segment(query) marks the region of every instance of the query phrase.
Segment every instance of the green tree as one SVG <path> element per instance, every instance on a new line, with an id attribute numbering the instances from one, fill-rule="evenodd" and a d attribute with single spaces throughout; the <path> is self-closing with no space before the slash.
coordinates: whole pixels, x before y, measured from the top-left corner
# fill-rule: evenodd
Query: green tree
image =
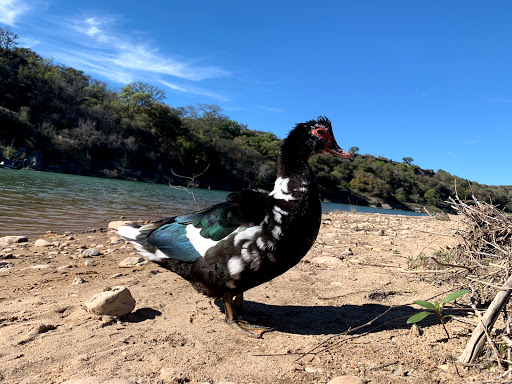
<path id="1" fill-rule="evenodd" d="M 147 99 L 153 102 L 160 102 L 166 98 L 166 92 L 161 89 L 153 85 L 144 82 L 136 81 L 128 84 L 132 89 L 136 93 L 145 94 L 151 97 Z"/>
<path id="2" fill-rule="evenodd" d="M 12 50 L 16 47 L 17 43 L 16 41 L 19 37 L 18 35 L 13 32 L 12 32 L 10 28 L 1 28 L 0 26 L 0 49 L 11 50 Z"/>
<path id="3" fill-rule="evenodd" d="M 123 87 L 121 92 L 118 97 L 120 110 L 123 111 L 125 116 L 132 120 L 140 113 L 142 109 L 146 107 L 150 107 L 155 101 L 155 100 L 150 92 L 139 92 L 130 85 L 126 85 L 128 86 Z M 136 88 L 139 90 L 141 88 Z"/>
<path id="4" fill-rule="evenodd" d="M 432 189 L 428 189 L 424 194 L 425 203 L 429 205 L 436 206 L 437 206 L 440 200 L 440 196 L 439 192 L 434 189 L 430 188 Z"/>
<path id="5" fill-rule="evenodd" d="M 350 148 L 349 148 L 348 152 L 353 156 L 357 154 L 358 154 L 359 150 L 359 147 L 354 146 Z"/>
<path id="6" fill-rule="evenodd" d="M 414 159 L 411 157 L 403 157 L 403 163 L 407 165 L 411 165 L 413 163 Z"/>

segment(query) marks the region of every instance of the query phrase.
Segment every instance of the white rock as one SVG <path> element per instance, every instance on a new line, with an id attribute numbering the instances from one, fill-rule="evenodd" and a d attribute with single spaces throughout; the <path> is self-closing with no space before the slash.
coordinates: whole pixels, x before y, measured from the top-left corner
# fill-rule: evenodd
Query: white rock
<path id="1" fill-rule="evenodd" d="M 322 373 L 326 371 L 323 368 L 319 367 L 306 366 L 305 369 L 306 372 L 311 373 Z"/>
<path id="2" fill-rule="evenodd" d="M 320 257 L 315 257 L 311 259 L 311 262 L 317 264 L 335 267 L 339 267 L 339 266 L 343 265 L 343 261 L 335 257 L 329 256 L 318 256 Z"/>
<path id="3" fill-rule="evenodd" d="M 88 311 L 99 315 L 122 316 L 128 314 L 134 309 L 136 302 L 127 287 L 117 286 L 111 288 L 108 290 L 95 295 L 85 302 L 85 306 Z"/>
<path id="4" fill-rule="evenodd" d="M 55 266 L 50 264 L 45 264 L 41 265 L 35 265 L 30 268 L 34 269 L 48 269 L 55 268 Z"/>
<path id="5" fill-rule="evenodd" d="M 117 230 L 121 226 L 125 225 L 129 223 L 131 223 L 131 221 L 110 221 L 108 225 L 108 230 Z"/>
<path id="6" fill-rule="evenodd" d="M 25 236 L 3 236 L 5 237 L 0 237 L 0 243 L 5 243 L 5 245 L 9 245 L 15 243 L 27 242 L 28 240 L 29 239 Z"/>
<path id="7" fill-rule="evenodd" d="M 362 379 L 356 376 L 347 375 L 345 376 L 341 376 L 335 377 L 328 382 L 327 384 L 363 384 L 364 382 Z"/>
<path id="8" fill-rule="evenodd" d="M 119 265 L 121 267 L 127 268 L 131 267 L 144 265 L 149 263 L 149 261 L 143 257 L 128 257 L 120 262 Z"/>
<path id="9" fill-rule="evenodd" d="M 53 245 L 52 243 L 44 239 L 39 239 L 35 241 L 34 245 L 38 247 L 48 247 Z"/>

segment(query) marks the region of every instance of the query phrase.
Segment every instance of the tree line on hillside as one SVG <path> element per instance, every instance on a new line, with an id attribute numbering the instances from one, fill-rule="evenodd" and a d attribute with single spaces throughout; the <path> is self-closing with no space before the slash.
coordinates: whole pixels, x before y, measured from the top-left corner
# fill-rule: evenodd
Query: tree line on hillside
<path id="1" fill-rule="evenodd" d="M 0 156 L 7 160 L 21 160 L 29 168 L 48 171 L 179 184 L 189 180 L 176 175 L 191 177 L 206 172 L 194 180 L 199 186 L 230 190 L 245 188 L 271 189 L 276 176 L 280 139 L 271 133 L 248 129 L 245 124 L 230 119 L 218 105 L 203 104 L 183 107 L 172 107 L 163 103 L 165 92 L 157 87 L 143 82 L 133 82 L 115 91 L 105 83 L 92 78 L 83 72 L 42 57 L 30 49 L 17 46 L 17 36 L 11 30 L 0 28 Z M 473 194 L 480 200 L 488 200 L 512 211 L 512 187 L 490 187 L 473 182 L 470 187 L 466 181 L 443 171 L 424 170 L 412 163 L 413 159 L 406 156 L 401 163 L 369 155 L 359 155 L 357 147 L 350 149 L 355 156 L 352 162 L 328 156 L 319 156 L 312 159 L 311 164 L 316 174 L 322 196 L 329 200 L 354 204 L 367 204 L 385 202 L 395 207 L 416 207 L 421 205 L 449 209 L 445 202 L 454 192 L 455 182 L 460 198 L 469 197 Z"/>

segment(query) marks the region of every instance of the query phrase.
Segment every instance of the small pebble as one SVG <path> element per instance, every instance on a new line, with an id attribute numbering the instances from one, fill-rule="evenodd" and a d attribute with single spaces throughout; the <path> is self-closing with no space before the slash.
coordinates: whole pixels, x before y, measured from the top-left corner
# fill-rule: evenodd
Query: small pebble
<path id="1" fill-rule="evenodd" d="M 9 269 L 14 267 L 14 264 L 12 263 L 0 261 L 0 269 L 4 268 Z"/>
<path id="2" fill-rule="evenodd" d="M 100 250 L 96 248 L 88 248 L 90 249 L 85 249 L 81 251 L 81 256 L 85 258 L 85 257 L 89 257 L 98 256 L 101 254 Z"/>
<path id="3" fill-rule="evenodd" d="M 48 269 L 55 268 L 55 266 L 51 264 L 45 264 L 41 265 L 35 265 L 30 268 L 34 269 Z"/>
<path id="4" fill-rule="evenodd" d="M 305 369 L 306 372 L 311 373 L 322 373 L 326 371 L 323 368 L 317 367 L 306 366 Z"/>
<path id="5" fill-rule="evenodd" d="M 343 257 L 346 257 L 354 255 L 353 251 L 350 248 L 345 251 L 341 253 L 342 258 Z"/>
<path id="6" fill-rule="evenodd" d="M 86 281 L 82 278 L 78 276 L 76 276 L 72 284 L 75 285 L 79 285 L 85 283 Z"/>
<path id="7" fill-rule="evenodd" d="M 108 277 L 110 279 L 117 278 L 123 276 L 123 274 L 119 273 L 115 273 L 117 274 L 114 274 Z"/>
<path id="8" fill-rule="evenodd" d="M 149 263 L 149 261 L 143 257 L 128 257 L 120 262 L 119 265 L 120 267 L 127 268 L 144 265 Z"/>
<path id="9" fill-rule="evenodd" d="M 90 260 L 86 260 L 84 263 L 85 266 L 88 267 L 95 266 L 99 263 L 98 262 L 97 260 L 92 260 L 92 259 Z"/>
<path id="10" fill-rule="evenodd" d="M 360 377 L 349 375 L 345 375 L 347 376 L 338 376 L 331 379 L 327 384 L 362 384 L 364 383 L 363 379 L 359 378 Z"/>
<path id="11" fill-rule="evenodd" d="M 410 334 L 411 336 L 415 336 L 417 337 L 422 335 L 423 334 L 423 330 L 416 324 L 413 324 L 410 329 L 409 335 Z"/>

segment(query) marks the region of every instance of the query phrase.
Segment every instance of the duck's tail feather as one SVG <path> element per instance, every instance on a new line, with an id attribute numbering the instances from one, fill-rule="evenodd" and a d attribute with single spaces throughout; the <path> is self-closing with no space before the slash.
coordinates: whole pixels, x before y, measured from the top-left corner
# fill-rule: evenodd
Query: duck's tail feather
<path id="1" fill-rule="evenodd" d="M 162 221 L 157 222 L 141 226 L 135 223 L 129 223 L 118 228 L 117 233 L 134 245 L 137 251 L 141 253 L 141 255 L 156 263 L 168 257 L 162 253 L 162 252 L 147 241 L 148 236 L 154 231 L 166 223 Z"/>

